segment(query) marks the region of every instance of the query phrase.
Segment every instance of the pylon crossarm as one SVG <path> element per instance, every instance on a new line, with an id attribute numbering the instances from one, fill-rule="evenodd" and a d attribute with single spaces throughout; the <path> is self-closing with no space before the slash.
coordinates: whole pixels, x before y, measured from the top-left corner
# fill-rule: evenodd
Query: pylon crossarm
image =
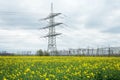
<path id="1" fill-rule="evenodd" d="M 58 26 L 59 25 L 64 23 L 55 23 L 53 24 L 52 24 L 46 27 L 40 28 L 41 29 L 46 29 L 46 28 Z"/>
<path id="2" fill-rule="evenodd" d="M 54 34 L 49 34 L 43 37 L 50 37 L 54 36 L 61 35 L 61 33 L 58 33 Z"/>
<path id="3" fill-rule="evenodd" d="M 48 17 L 44 18 L 43 19 L 43 20 L 47 20 L 48 19 L 53 18 L 61 14 L 62 13 L 51 13 Z"/>

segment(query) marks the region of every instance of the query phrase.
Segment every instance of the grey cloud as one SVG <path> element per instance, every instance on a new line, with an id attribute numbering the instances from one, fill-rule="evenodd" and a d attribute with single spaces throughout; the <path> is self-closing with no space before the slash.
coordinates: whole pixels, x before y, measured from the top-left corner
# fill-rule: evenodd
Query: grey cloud
<path id="1" fill-rule="evenodd" d="M 108 6 L 109 4 L 109 7 L 114 8 L 120 8 L 120 0 L 106 0 L 105 2 Z"/>
<path id="2" fill-rule="evenodd" d="M 118 9 L 119 11 L 120 7 L 120 4 L 119 6 L 120 2 L 119 0 L 106 0 L 105 3 L 101 4 L 103 6 L 101 8 L 97 8 L 97 10 L 93 10 L 95 11 L 88 17 L 88 19 L 85 24 L 86 26 L 86 28 L 94 28 L 99 29 L 97 30 L 104 29 L 106 27 L 107 27 L 111 26 L 112 28 L 112 26 L 107 23 L 105 22 L 107 22 L 106 19 L 114 13 L 112 12 L 114 12 Z M 116 20 L 117 22 L 117 19 Z"/>
<path id="3" fill-rule="evenodd" d="M 3 22 L 0 22 L 0 28 L 11 29 L 19 28 L 17 29 L 21 28 L 26 29 L 37 29 L 41 27 L 39 26 L 43 24 L 40 24 L 38 20 L 42 17 L 39 16 L 31 13 L 32 12 L 27 12 L 26 7 L 24 10 L 22 6 L 21 8 L 22 1 L 21 3 L 19 0 L 13 0 L 15 1 L 11 0 L 12 1 L 8 0 L 4 0 L 6 1 L 0 1 L 0 5 L 1 3 L 0 8 L 0 20 Z"/>
<path id="4" fill-rule="evenodd" d="M 115 34 L 120 34 L 120 26 L 115 26 L 117 27 L 113 27 L 109 29 L 102 31 L 102 32 Z"/>
<path id="5" fill-rule="evenodd" d="M 4 25 L 6 28 L 11 28 L 9 29 L 13 28 L 11 29 L 18 28 L 25 28 L 32 29 L 30 28 L 35 29 L 36 27 L 36 29 L 40 27 L 40 23 L 38 22 L 39 21 L 29 16 L 25 16 L 21 14 L 22 15 L 16 15 L 18 14 L 14 15 L 3 15 L 1 20 L 4 22 L 0 24 L 2 26 L 0 26 L 2 29 Z"/>

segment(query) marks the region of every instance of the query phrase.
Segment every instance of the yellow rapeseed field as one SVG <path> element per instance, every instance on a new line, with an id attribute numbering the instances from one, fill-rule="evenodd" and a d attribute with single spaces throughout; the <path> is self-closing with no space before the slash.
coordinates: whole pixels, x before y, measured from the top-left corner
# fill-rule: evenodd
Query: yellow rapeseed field
<path id="1" fill-rule="evenodd" d="M 120 57 L 86 57 L 68 56 L 44 56 L 40 57 L 36 56 L 0 56 L 0 80 L 120 80 Z"/>

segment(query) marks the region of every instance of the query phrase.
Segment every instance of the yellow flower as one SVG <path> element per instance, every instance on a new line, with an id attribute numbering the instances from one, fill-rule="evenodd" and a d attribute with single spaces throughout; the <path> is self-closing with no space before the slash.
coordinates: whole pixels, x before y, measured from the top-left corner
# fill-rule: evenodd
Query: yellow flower
<path id="1" fill-rule="evenodd" d="M 49 80 L 49 78 L 44 79 L 47 80 Z"/>
<path id="2" fill-rule="evenodd" d="M 51 74 L 49 76 L 53 78 L 55 78 L 55 75 Z"/>
<path id="3" fill-rule="evenodd" d="M 68 77 L 64 76 L 65 79 L 68 79 L 66 78 Z"/>
<path id="4" fill-rule="evenodd" d="M 94 73 L 90 73 L 91 77 L 94 77 L 95 74 Z"/>
<path id="5" fill-rule="evenodd" d="M 33 71 L 30 73 L 35 74 L 35 72 Z"/>
<path id="6" fill-rule="evenodd" d="M 87 71 L 82 72 L 85 74 L 87 74 Z"/>
<path id="7" fill-rule="evenodd" d="M 66 72 L 69 72 L 70 70 L 71 69 L 67 69 Z"/>
<path id="8" fill-rule="evenodd" d="M 107 78 L 107 75 L 103 76 L 106 78 Z"/>
<path id="9" fill-rule="evenodd" d="M 26 75 L 26 73 L 23 74 Z"/>
<path id="10" fill-rule="evenodd" d="M 45 77 L 47 76 L 47 73 L 46 73 L 42 76 Z"/>
<path id="11" fill-rule="evenodd" d="M 87 78 L 90 78 L 90 76 L 87 76 Z"/>
<path id="12" fill-rule="evenodd" d="M 1 71 L 0 71 L 1 74 L 3 72 Z"/>
<path id="13" fill-rule="evenodd" d="M 25 72 L 29 72 L 30 70 L 28 67 L 25 71 Z"/>
<path id="14" fill-rule="evenodd" d="M 7 80 L 4 76 L 3 80 Z"/>
<path id="15" fill-rule="evenodd" d="M 102 68 L 102 70 L 105 70 L 105 68 Z"/>

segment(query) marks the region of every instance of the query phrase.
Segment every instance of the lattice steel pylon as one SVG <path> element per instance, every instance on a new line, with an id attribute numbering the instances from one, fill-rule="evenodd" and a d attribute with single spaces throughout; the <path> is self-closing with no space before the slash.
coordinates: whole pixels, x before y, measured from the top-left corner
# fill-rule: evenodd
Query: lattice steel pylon
<path id="1" fill-rule="evenodd" d="M 48 17 L 47 17 L 42 20 L 49 20 L 49 25 L 45 27 L 41 28 L 44 29 L 48 28 L 49 30 L 49 31 L 48 35 L 47 35 L 43 37 L 48 37 L 48 49 L 47 50 L 50 54 L 51 55 L 56 55 L 57 51 L 56 40 L 56 36 L 61 35 L 61 33 L 56 33 L 56 31 L 55 27 L 63 23 L 56 23 L 55 21 L 55 17 L 61 14 L 62 13 L 53 13 L 53 3 L 51 3 L 51 12 Z"/>

